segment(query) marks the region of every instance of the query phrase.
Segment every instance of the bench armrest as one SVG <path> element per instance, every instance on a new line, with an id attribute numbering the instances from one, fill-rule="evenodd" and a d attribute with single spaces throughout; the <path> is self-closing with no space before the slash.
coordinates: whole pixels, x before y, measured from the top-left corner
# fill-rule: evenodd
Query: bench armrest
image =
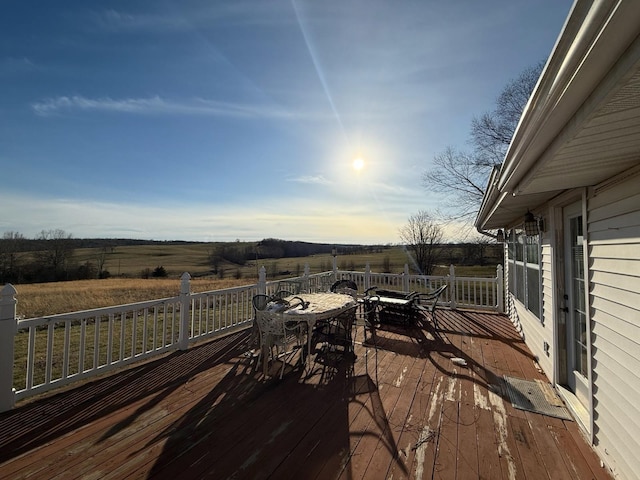
<path id="1" fill-rule="evenodd" d="M 405 292 L 396 290 L 382 289 L 377 289 L 375 293 L 381 297 L 391 298 L 406 299 L 412 299 L 419 293 L 414 291 L 412 292 Z"/>

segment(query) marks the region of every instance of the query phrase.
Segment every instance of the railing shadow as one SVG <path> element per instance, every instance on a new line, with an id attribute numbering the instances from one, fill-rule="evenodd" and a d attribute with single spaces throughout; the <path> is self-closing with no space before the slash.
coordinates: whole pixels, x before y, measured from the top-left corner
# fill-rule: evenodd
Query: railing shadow
<path id="1" fill-rule="evenodd" d="M 106 416 L 115 411 L 153 395 L 152 401 L 147 402 L 109 430 L 100 441 L 124 429 L 138 417 L 178 389 L 188 383 L 193 377 L 219 363 L 228 361 L 239 355 L 248 348 L 250 332 L 245 330 L 221 339 L 194 347 L 186 351 L 178 351 L 145 364 L 119 372 L 111 372 L 108 376 L 82 384 L 35 399 L 12 410 L 0 414 L 0 462 L 10 459 Z"/>
<path id="2" fill-rule="evenodd" d="M 184 412 L 131 455 L 138 455 L 156 445 L 162 445 L 162 450 L 148 475 L 166 478 L 183 475 L 187 470 L 190 477 L 241 478 L 271 477 L 276 478 L 321 478 L 343 474 L 350 478 L 349 465 L 355 436 L 379 435 L 383 446 L 393 456 L 397 450 L 379 393 L 366 365 L 359 364 L 356 373 L 354 357 L 347 355 L 341 357 L 320 353 L 315 356 L 311 371 L 305 367 L 287 371 L 283 379 L 257 379 L 235 364 L 226 375 Z M 351 423 L 357 414 L 361 420 L 355 427 Z"/>
<path id="3" fill-rule="evenodd" d="M 242 355 L 249 347 L 250 333 L 248 329 L 154 361 L 30 403 L 0 415 L 0 463 L 117 413 L 117 420 L 108 427 L 91 427 L 94 437 L 84 431 L 92 445 L 88 449 L 105 460 L 113 445 L 130 435 L 134 437 L 126 451 L 118 449 L 118 468 L 141 468 L 151 476 L 182 476 L 188 470 L 190 476 L 213 476 L 217 478 L 238 478 L 271 476 L 275 478 L 323 478 L 341 472 L 344 478 L 351 478 L 351 464 L 360 454 L 353 448 L 358 442 L 373 443 L 394 459 L 394 465 L 408 475 L 406 465 L 397 458 L 399 450 L 377 384 L 377 356 L 364 354 L 373 345 L 367 342 L 358 352 L 359 358 L 334 362 L 316 357 L 313 375 L 305 368 L 288 369 L 284 379 L 264 379 L 254 360 Z M 413 326 L 385 325 L 378 327 L 376 335 L 377 349 L 425 359 L 444 375 L 465 378 L 489 388 L 500 383 L 500 377 L 473 354 L 463 350 L 459 336 L 500 341 L 515 348 L 521 341 L 506 319 L 493 314 L 455 313 L 440 316 L 438 332 L 426 317 Z M 451 358 L 461 358 L 469 369 L 452 369 Z M 86 456 L 78 470 L 91 468 L 91 459 Z M 146 458 L 147 467 L 134 467 Z M 58 456 L 67 454 L 61 449 Z"/>

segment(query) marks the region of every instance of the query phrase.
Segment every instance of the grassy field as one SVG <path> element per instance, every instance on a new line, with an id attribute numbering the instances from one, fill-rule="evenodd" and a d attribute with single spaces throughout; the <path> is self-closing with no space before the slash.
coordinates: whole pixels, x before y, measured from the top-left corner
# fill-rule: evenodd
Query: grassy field
<path id="1" fill-rule="evenodd" d="M 113 276 L 122 277 L 140 277 L 143 270 L 152 270 L 159 266 L 164 267 L 170 277 L 179 278 L 183 272 L 189 272 L 193 278 L 203 277 L 230 278 L 244 278 L 253 282 L 257 277 L 259 268 L 265 266 L 269 278 L 302 274 L 307 263 L 312 274 L 332 269 L 332 258 L 329 254 L 292 258 L 250 260 L 244 265 L 237 265 L 223 262 L 220 266 L 221 273 L 212 275 L 209 257 L 215 246 L 209 243 L 160 245 L 118 246 L 107 254 L 104 268 Z M 337 255 L 338 269 L 363 271 L 368 263 L 372 271 L 379 272 L 401 273 L 404 269 L 404 265 L 408 263 L 412 270 L 412 260 L 407 250 L 400 246 L 382 247 L 377 253 Z M 75 258 L 79 263 L 94 262 L 99 254 L 98 249 L 77 249 Z M 434 273 L 438 275 L 445 274 L 450 262 L 445 259 L 442 266 Z M 495 265 L 489 269 L 489 276 L 495 272 Z M 285 275 L 280 272 L 291 272 Z"/>
<path id="2" fill-rule="evenodd" d="M 107 253 L 104 268 L 109 271 L 112 276 L 140 277 L 141 272 L 147 269 L 152 270 L 159 266 L 163 266 L 171 276 L 179 277 L 183 272 L 187 271 L 194 277 L 209 273 L 210 269 L 208 258 L 213 248 L 211 244 L 205 243 L 193 243 L 195 244 L 117 246 Z M 90 248 L 76 249 L 75 257 L 80 265 L 86 261 L 94 262 L 101 253 L 98 249 Z"/>
<path id="3" fill-rule="evenodd" d="M 30 318 L 125 304 L 176 296 L 180 293 L 180 280 L 175 278 L 156 279 L 110 278 L 101 280 L 86 280 L 48 283 L 16 285 L 18 303 L 17 308 L 17 314 L 24 318 Z M 192 279 L 191 284 L 192 292 L 201 292 L 228 288 L 252 283 L 245 279 Z"/>
<path id="4" fill-rule="evenodd" d="M 220 265 L 221 275 L 212 275 L 208 259 L 213 245 L 201 243 L 196 244 L 121 246 L 115 248 L 107 255 L 106 268 L 113 275 L 109 279 L 17 285 L 18 297 L 17 313 L 24 318 L 29 318 L 176 296 L 179 292 L 181 274 L 188 271 L 192 277 L 192 292 L 201 292 L 257 283 L 258 268 L 264 266 L 269 280 L 302 275 L 307 263 L 312 274 L 331 270 L 333 258 L 329 254 L 294 258 L 270 259 L 259 259 L 242 266 L 227 264 Z M 387 247 L 376 253 L 337 256 L 338 268 L 342 270 L 363 271 L 368 263 L 372 272 L 401 273 L 411 260 L 406 251 L 400 247 Z M 482 266 L 456 266 L 456 276 L 495 277 L 495 265 Z M 140 271 L 163 266 L 169 274 L 168 278 L 140 278 Z M 77 249 L 76 256 L 78 262 L 91 261 L 98 255 L 97 249 Z M 436 268 L 435 275 L 447 275 L 449 270 L 448 264 Z"/>

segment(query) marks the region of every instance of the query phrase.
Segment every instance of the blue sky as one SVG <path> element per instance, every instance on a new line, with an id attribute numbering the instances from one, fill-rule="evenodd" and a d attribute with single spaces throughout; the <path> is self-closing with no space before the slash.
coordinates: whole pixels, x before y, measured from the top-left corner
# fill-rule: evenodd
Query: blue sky
<path id="1" fill-rule="evenodd" d="M 14 230 L 32 239 L 43 230 L 61 229 L 76 238 L 99 237 L 208 241 L 257 240 L 268 237 L 330 243 L 397 243 L 399 228 L 418 210 L 434 210 L 442 199 L 425 189 L 421 181 L 434 156 L 450 145 L 465 149 L 472 118 L 492 109 L 502 87 L 524 69 L 548 57 L 573 2 L 563 0 L 419 1 L 347 0 L 111 1 L 4 1 L 0 25 L 0 233 Z M 356 172 L 351 164 L 356 156 L 364 159 L 364 168 Z M 446 230 L 450 240 L 456 236 L 453 225 Z"/>

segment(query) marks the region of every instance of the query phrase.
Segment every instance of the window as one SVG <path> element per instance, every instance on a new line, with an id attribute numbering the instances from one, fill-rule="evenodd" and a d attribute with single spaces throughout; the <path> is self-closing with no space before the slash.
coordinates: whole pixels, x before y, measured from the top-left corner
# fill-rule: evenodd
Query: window
<path id="1" fill-rule="evenodd" d="M 541 289 L 540 242 L 540 235 L 526 236 L 522 230 L 512 230 L 508 238 L 509 290 L 526 308 L 538 318 L 541 318 L 541 298 L 540 293 Z"/>

